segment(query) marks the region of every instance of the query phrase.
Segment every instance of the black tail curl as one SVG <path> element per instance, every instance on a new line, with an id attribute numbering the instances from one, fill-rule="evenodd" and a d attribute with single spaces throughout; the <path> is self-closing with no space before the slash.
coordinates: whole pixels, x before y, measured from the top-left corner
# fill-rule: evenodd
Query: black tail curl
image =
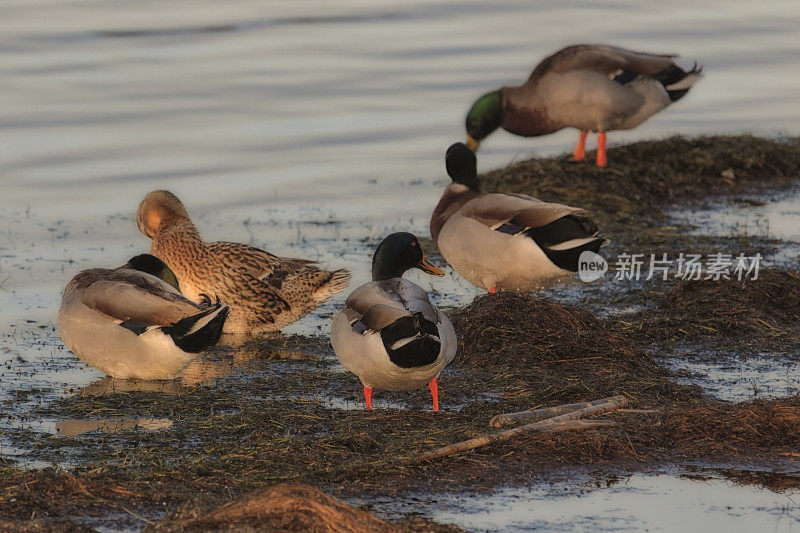
<path id="1" fill-rule="evenodd" d="M 380 333 L 382 341 L 391 361 L 396 365 L 402 368 L 410 368 L 424 366 L 435 362 L 441 350 L 438 328 L 435 323 L 427 319 L 420 313 L 416 313 L 410 316 L 404 317 L 383 328 Z M 414 338 L 399 347 L 393 348 L 398 342 Z"/>
<path id="2" fill-rule="evenodd" d="M 170 326 L 163 327 L 162 331 L 172 337 L 173 341 L 181 350 L 191 353 L 197 353 L 216 345 L 222 333 L 223 327 L 229 311 L 229 307 L 221 305 L 218 299 L 216 304 L 208 309 L 180 320 Z M 202 326 L 192 332 L 192 328 L 202 319 L 212 314 L 216 315 Z"/>

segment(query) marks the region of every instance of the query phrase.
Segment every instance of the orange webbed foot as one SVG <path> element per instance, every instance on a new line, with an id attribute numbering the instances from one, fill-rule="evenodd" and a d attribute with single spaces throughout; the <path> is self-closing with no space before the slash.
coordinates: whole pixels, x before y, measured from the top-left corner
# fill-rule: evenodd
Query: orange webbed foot
<path id="1" fill-rule="evenodd" d="M 433 407 L 433 412 L 439 412 L 438 391 L 438 385 L 437 378 L 433 378 L 429 383 L 429 387 L 432 395 Z"/>

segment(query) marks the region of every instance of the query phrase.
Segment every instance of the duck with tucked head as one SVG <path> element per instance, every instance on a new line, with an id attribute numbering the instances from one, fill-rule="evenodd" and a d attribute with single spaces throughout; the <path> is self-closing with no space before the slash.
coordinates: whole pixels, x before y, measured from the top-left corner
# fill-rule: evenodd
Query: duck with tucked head
<path id="1" fill-rule="evenodd" d="M 462 143 L 455 143 L 446 152 L 447 172 L 453 181 L 445 190 L 433 213 L 430 226 L 432 238 L 447 261 L 467 280 L 492 292 L 501 289 L 530 290 L 539 288 L 544 281 L 557 278 L 578 270 L 579 257 L 585 250 L 597 253 L 606 240 L 599 235 L 597 227 L 584 210 L 560 204 L 544 202 L 526 195 L 481 192 L 477 174 L 477 162 L 475 154 Z"/>
<path id="2" fill-rule="evenodd" d="M 276 331 L 298 319 L 332 296 L 342 291 L 349 284 L 350 274 L 347 270 L 326 271 L 318 268 L 315 261 L 277 256 L 248 245 L 230 242 L 205 242 L 179 199 L 169 191 L 159 190 L 147 194 L 138 208 L 137 221 L 141 232 L 152 239 L 151 254 L 163 260 L 176 275 L 182 291 L 188 298 L 198 301 L 203 293 L 220 298 L 231 306 L 230 316 L 225 325 L 225 333 L 259 333 Z"/>
<path id="3" fill-rule="evenodd" d="M 598 132 L 597 166 L 606 166 L 606 131 L 632 129 L 685 95 L 702 74 L 702 69 L 695 66 L 687 72 L 673 62 L 676 55 L 644 53 L 613 46 L 594 44 L 584 44 L 567 47 L 544 59 L 522 86 L 504 87 L 481 96 L 473 105 L 466 118 L 467 144 L 475 152 L 483 139 L 500 127 L 514 134 L 527 137 L 546 135 L 567 127 L 574 127 L 580 130 L 579 140 L 573 160 L 585 160 L 585 142 L 588 131 Z"/>
<path id="4" fill-rule="evenodd" d="M 66 286 L 58 315 L 58 330 L 65 345 L 83 361 L 112 377 L 146 379 L 174 379 L 202 351 L 216 344 L 221 334 L 229 307 L 218 302 L 213 306 L 207 296 L 201 306 L 185 298 L 178 290 L 175 276 L 163 262 L 151 255 L 144 254 L 135 257 L 116 269 L 88 269 L 77 274 Z"/>
<path id="5" fill-rule="evenodd" d="M 394 391 L 415 390 L 429 385 L 433 400 L 433 411 L 438 411 L 438 374 L 455 356 L 457 344 L 454 330 L 448 318 L 431 303 L 425 291 L 415 284 L 403 278 L 403 274 L 413 267 L 433 275 L 442 276 L 443 272 L 427 260 L 416 237 L 409 233 L 394 233 L 385 238 L 374 252 L 372 264 L 372 281 L 353 291 L 346 300 L 344 309 L 334 317 L 331 329 L 331 343 L 338 358 L 343 366 L 358 376 L 363 384 L 366 408 L 371 409 L 372 388 Z"/>

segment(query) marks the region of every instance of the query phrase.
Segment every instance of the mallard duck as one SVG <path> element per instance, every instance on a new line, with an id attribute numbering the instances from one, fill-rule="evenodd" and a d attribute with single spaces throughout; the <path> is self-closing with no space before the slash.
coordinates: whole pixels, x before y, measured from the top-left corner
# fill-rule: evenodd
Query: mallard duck
<path id="1" fill-rule="evenodd" d="M 580 129 L 579 141 L 574 154 L 574 160 L 584 160 L 587 131 L 598 132 L 597 166 L 606 166 L 606 131 L 632 129 L 685 95 L 702 74 L 696 63 L 690 71 L 686 71 L 673 62 L 676 55 L 638 52 L 614 46 L 584 44 L 567 47 L 546 58 L 538 65 L 524 84 L 516 87 L 504 87 L 481 96 L 472 106 L 466 118 L 467 144 L 475 152 L 481 140 L 500 127 L 513 134 L 529 137 L 549 134 L 568 126 Z"/>
<path id="2" fill-rule="evenodd" d="M 454 330 L 448 318 L 432 304 L 424 290 L 415 284 L 402 278 L 405 271 L 416 268 L 433 275 L 442 276 L 443 272 L 426 259 L 416 237 L 409 233 L 394 233 L 383 240 L 374 253 L 372 263 L 372 281 L 353 291 L 346 300 L 345 308 L 333 318 L 330 339 L 336 355 L 343 366 L 358 376 L 363 385 L 366 409 L 371 410 L 372 388 L 395 391 L 420 389 L 428 384 L 432 395 L 434 412 L 439 410 L 437 377 L 443 368 L 454 359 L 457 344 Z"/>
<path id="3" fill-rule="evenodd" d="M 445 190 L 433 213 L 430 226 L 432 238 L 447 261 L 467 280 L 492 292 L 501 289 L 532 290 L 543 281 L 577 271 L 579 255 L 585 251 L 597 252 L 605 242 L 593 221 L 587 217 L 584 210 L 564 205 L 544 202 L 526 195 L 481 192 L 477 176 L 477 163 L 475 154 L 463 143 L 455 143 L 446 152 L 447 172 L 453 181 Z"/>
<path id="4" fill-rule="evenodd" d="M 316 261 L 279 257 L 249 245 L 229 242 L 204 242 L 180 200 L 169 191 L 159 190 L 146 194 L 138 209 L 137 220 L 140 231 L 152 239 L 151 253 L 165 262 L 177 277 L 182 293 L 197 302 L 202 294 L 214 295 L 231 306 L 231 313 L 225 325 L 225 333 L 259 333 L 276 331 L 298 319 L 332 296 L 342 291 L 349 284 L 350 274 L 347 270 L 326 271 L 316 267 Z"/>
<path id="5" fill-rule="evenodd" d="M 213 306 L 207 297 L 203 305 L 198 305 L 185 298 L 176 287 L 164 280 L 175 280 L 166 265 L 155 257 L 145 254 L 133 258 L 125 264 L 115 269 L 88 269 L 77 274 L 66 286 L 58 315 L 58 330 L 65 345 L 83 361 L 112 377 L 147 379 L 174 379 L 202 351 L 216 344 L 221 334 L 229 307 L 218 302 Z"/>

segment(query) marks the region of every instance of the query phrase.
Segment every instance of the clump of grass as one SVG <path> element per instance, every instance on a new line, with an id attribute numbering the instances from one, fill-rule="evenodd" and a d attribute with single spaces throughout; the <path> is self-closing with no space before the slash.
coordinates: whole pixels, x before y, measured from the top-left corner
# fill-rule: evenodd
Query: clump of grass
<path id="1" fill-rule="evenodd" d="M 681 321 L 681 327 L 700 333 L 715 331 L 740 335 L 767 330 L 783 332 L 800 328 L 800 275 L 794 272 L 762 269 L 757 280 L 746 279 L 684 281 L 666 295 L 663 305 L 663 310 Z"/>
<path id="2" fill-rule="evenodd" d="M 145 531 L 172 531 L 176 532 L 199 531 L 271 531 L 294 532 L 323 531 L 349 531 L 359 533 L 381 532 L 386 533 L 401 533 L 401 529 L 375 517 L 369 513 L 355 508 L 325 494 L 311 486 L 299 484 L 279 484 L 274 486 L 251 492 L 238 499 L 206 512 L 197 510 L 161 523 L 156 528 L 149 528 Z"/>
<path id="3" fill-rule="evenodd" d="M 486 173 L 482 178 L 485 190 L 522 192 L 542 199 L 584 207 L 604 226 L 635 221 L 640 224 L 663 219 L 665 206 L 676 203 L 689 203 L 713 195 L 759 190 L 766 186 L 780 186 L 789 184 L 800 176 L 800 139 L 794 138 L 775 140 L 744 135 L 740 136 L 707 136 L 692 138 L 676 136 L 656 141 L 644 141 L 608 149 L 609 167 L 599 169 L 591 163 L 570 161 L 568 155 L 526 161 Z"/>
<path id="4" fill-rule="evenodd" d="M 752 344 L 769 345 L 781 345 L 786 349 L 800 343 L 800 276 L 796 272 L 761 268 L 758 279 L 687 280 L 680 283 L 663 295 L 654 308 L 608 323 L 614 330 L 622 332 L 643 345 L 662 345 L 675 342 L 704 342 L 733 341 L 744 347 Z"/>
<path id="5" fill-rule="evenodd" d="M 686 455 L 710 458 L 735 455 L 753 457 L 769 457 L 781 452 L 796 452 L 800 436 L 800 398 L 790 398 L 782 400 L 754 401 L 736 405 L 722 404 L 712 404 L 698 405 L 690 409 L 671 410 L 662 421 L 664 441 L 678 443 Z"/>
<path id="6" fill-rule="evenodd" d="M 649 397 L 665 395 L 679 396 L 687 392 L 669 381 L 667 372 L 646 353 L 599 321 L 591 312 L 546 298 L 505 291 L 480 297 L 451 317 L 459 340 L 459 361 L 466 366 L 516 373 L 531 393 L 526 399 L 544 401 L 582 401 L 626 392 L 631 395 Z"/>

